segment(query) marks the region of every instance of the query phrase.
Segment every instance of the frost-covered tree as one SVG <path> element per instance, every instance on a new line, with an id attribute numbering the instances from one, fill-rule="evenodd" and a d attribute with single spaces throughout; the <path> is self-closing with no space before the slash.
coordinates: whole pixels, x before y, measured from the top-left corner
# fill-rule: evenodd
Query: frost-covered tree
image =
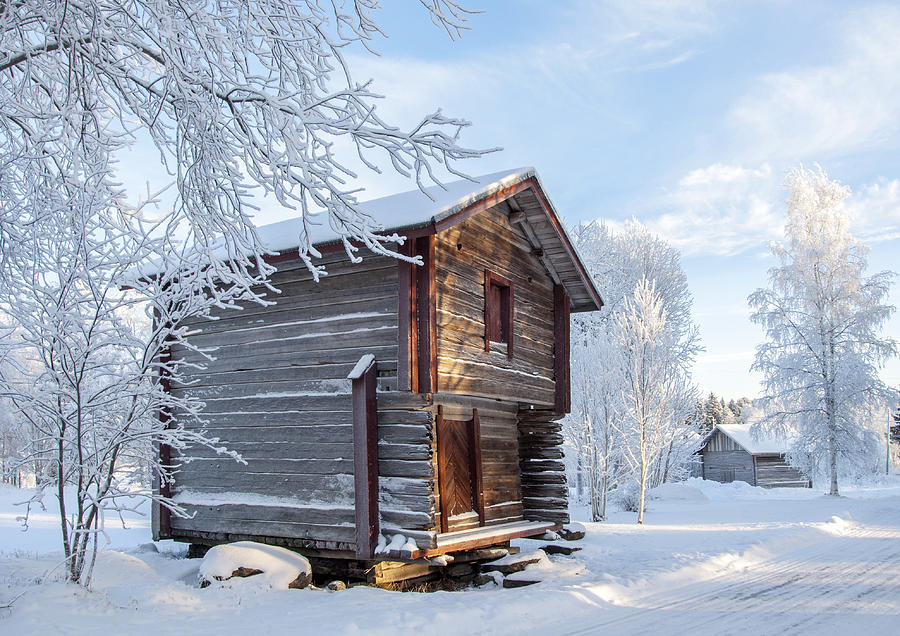
<path id="1" fill-rule="evenodd" d="M 149 464 L 164 484 L 174 467 L 158 463 L 152 445 L 204 444 L 226 453 L 214 440 L 180 427 L 185 419 L 201 417 L 199 402 L 163 390 L 182 370 L 165 355 L 170 347 L 184 347 L 182 320 L 240 301 L 268 302 L 260 292 L 271 269 L 251 220 L 255 196 L 265 194 L 302 217 L 299 254 L 316 276 L 322 274 L 310 241 L 311 223 L 327 223 L 341 237 L 349 257 L 361 246 L 385 254 L 403 238 L 383 235 L 377 220 L 358 209 L 352 160 L 376 172 L 385 164 L 425 186 L 445 170 L 457 175 L 456 161 L 481 154 L 458 144 L 459 132 L 468 123 L 433 112 L 405 131 L 379 117 L 372 84 L 355 80 L 347 52 L 369 50 L 381 32 L 375 19 L 377 0 L 217 0 L 213 2 L 153 0 L 25 0 L 0 4 L 0 308 L 17 338 L 4 341 L 6 365 L 0 366 L 0 395 L 34 431 L 22 458 L 38 465 L 39 488 L 33 506 L 49 491 L 57 497 L 68 578 L 87 584 L 105 516 L 130 504 L 130 496 L 155 497 L 129 469 L 144 471 Z M 135 141 L 170 174 L 173 182 L 161 207 L 154 193 L 139 201 L 120 184 L 117 162 Z M 433 21 L 455 35 L 467 13 L 455 0 L 422 0 Z M 137 334 L 130 321 L 142 310 L 152 327 Z M 180 513 L 174 502 L 162 496 L 159 501 Z"/>
<path id="2" fill-rule="evenodd" d="M 616 318 L 623 310 L 642 279 L 652 281 L 664 307 L 673 346 L 686 374 L 698 348 L 698 333 L 691 316 L 691 297 L 677 251 L 636 222 L 629 222 L 619 233 L 600 223 L 581 225 L 574 229 L 575 243 L 602 292 L 605 304 L 601 311 L 574 317 L 572 333 L 572 413 L 564 422 L 566 435 L 577 456 L 577 479 L 587 481 L 594 521 L 605 517 L 607 497 L 610 492 L 624 492 L 634 470 L 625 457 L 624 439 L 616 423 L 622 418 L 623 350 L 614 333 Z M 676 476 L 693 449 L 691 445 L 696 437 L 692 425 L 681 421 L 672 432 L 671 443 L 649 472 L 652 485 Z"/>
<path id="3" fill-rule="evenodd" d="M 645 498 L 653 467 L 671 446 L 678 427 L 689 415 L 695 400 L 694 390 L 687 380 L 685 369 L 686 360 L 682 359 L 675 337 L 675 330 L 669 325 L 666 310 L 653 282 L 645 278 L 637 284 L 632 298 L 626 299 L 621 312 L 617 314 L 613 334 L 621 350 L 621 416 L 616 425 L 622 437 L 624 456 L 635 471 L 639 494 L 637 523 L 643 523 Z"/>
<path id="4" fill-rule="evenodd" d="M 459 175 L 455 161 L 482 153 L 459 146 L 458 134 L 468 123 L 435 111 L 405 131 L 380 118 L 372 83 L 356 79 L 346 59 L 353 50 L 369 51 L 382 33 L 376 21 L 377 0 L 231 0 L 171 2 L 167 0 L 80 1 L 24 0 L 0 3 L 0 198 L 3 219 L 14 218 L 39 201 L 45 182 L 62 184 L 71 178 L 73 152 L 66 142 L 74 125 L 91 122 L 100 134 L 96 151 L 107 159 L 96 164 L 115 181 L 115 156 L 136 139 L 154 144 L 158 161 L 174 177 L 177 212 L 202 231 L 194 235 L 206 246 L 225 247 L 230 255 L 261 251 L 248 214 L 255 209 L 252 197 L 265 193 L 303 217 L 299 253 L 312 269 L 316 253 L 309 243 L 310 223 L 329 223 L 352 253 L 356 241 L 377 252 L 385 252 L 396 238 L 380 234 L 378 221 L 358 208 L 351 158 L 377 172 L 386 164 L 422 185 L 435 180 L 441 168 Z M 455 0 L 421 0 L 433 20 L 452 34 L 464 27 L 466 12 Z M 313 220 L 317 211 L 326 211 L 323 220 Z"/>
<path id="5" fill-rule="evenodd" d="M 726 412 L 722 405 L 722 400 L 711 391 L 708 397 L 702 404 L 701 408 L 702 412 L 701 428 L 703 433 L 708 433 L 716 426 L 725 423 L 726 419 Z"/>
<path id="6" fill-rule="evenodd" d="M 767 340 L 757 348 L 753 368 L 765 374 L 763 404 L 768 416 L 758 425 L 795 436 L 793 454 L 813 458 L 817 467 L 829 476 L 831 495 L 839 494 L 838 471 L 866 465 L 877 455 L 878 437 L 869 427 L 871 414 L 885 405 L 889 395 L 878 375 L 879 366 L 897 353 L 896 341 L 879 336 L 879 330 L 895 309 L 885 303 L 893 275 L 887 271 L 865 277 L 867 249 L 851 236 L 841 204 L 849 194 L 847 187 L 829 179 L 822 170 L 798 169 L 791 172 L 787 180 L 790 192 L 784 245 L 771 246 L 780 264 L 769 271 L 769 286 L 750 295 L 751 319 L 765 328 Z"/>

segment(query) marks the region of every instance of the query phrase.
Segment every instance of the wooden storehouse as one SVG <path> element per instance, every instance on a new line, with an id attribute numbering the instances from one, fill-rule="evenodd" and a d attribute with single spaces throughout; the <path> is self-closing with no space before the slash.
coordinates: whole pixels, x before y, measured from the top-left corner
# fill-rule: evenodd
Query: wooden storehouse
<path id="1" fill-rule="evenodd" d="M 185 451 L 190 460 L 165 447 L 160 452 L 180 467 L 166 492 L 193 515 L 182 519 L 157 506 L 153 518 L 154 536 L 205 545 L 247 539 L 294 547 L 309 554 L 370 561 L 410 559 L 499 544 L 517 537 L 538 535 L 569 520 L 559 419 L 569 410 L 569 314 L 600 309 L 601 300 L 533 169 L 523 169 L 430 189 L 433 200 L 416 191 L 375 200 L 362 206 L 389 229 L 408 237 L 404 253 L 423 257 L 421 266 L 366 252 L 360 265 L 351 263 L 334 236 L 315 237 L 328 272 L 317 284 L 296 254 L 297 220 L 260 228 L 261 235 L 279 254 L 272 282 L 281 292 L 274 306 L 247 305 L 242 311 L 221 310 L 214 319 L 191 322 L 195 344 L 216 348 L 214 360 L 169 390 L 194 394 L 206 402 L 207 431 L 244 456 L 246 465 L 202 449 Z M 196 355 L 175 346 L 170 355 L 186 360 Z"/>
<path id="2" fill-rule="evenodd" d="M 810 481 L 785 461 L 787 446 L 785 441 L 770 437 L 752 436 L 749 424 L 723 424 L 715 427 L 703 441 L 698 452 L 701 458 L 702 478 L 727 483 L 738 481 L 743 481 L 751 485 L 768 488 L 787 487 L 811 487 Z"/>

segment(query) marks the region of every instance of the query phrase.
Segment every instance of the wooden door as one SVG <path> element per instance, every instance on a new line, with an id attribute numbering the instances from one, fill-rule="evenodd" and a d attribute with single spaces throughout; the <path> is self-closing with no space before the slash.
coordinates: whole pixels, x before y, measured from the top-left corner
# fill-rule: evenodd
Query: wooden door
<path id="1" fill-rule="evenodd" d="M 469 420 L 448 420 L 443 417 L 443 407 L 439 406 L 436 420 L 437 436 L 437 455 L 441 524 L 441 531 L 446 532 L 463 529 L 484 524 L 484 502 L 481 471 L 480 427 L 477 410 L 473 408 L 473 417 Z"/>

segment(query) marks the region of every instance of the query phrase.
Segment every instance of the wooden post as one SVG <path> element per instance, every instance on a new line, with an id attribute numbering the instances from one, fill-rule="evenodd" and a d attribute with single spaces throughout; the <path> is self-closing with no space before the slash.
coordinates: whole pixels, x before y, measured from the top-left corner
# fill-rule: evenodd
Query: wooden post
<path id="1" fill-rule="evenodd" d="M 172 537 L 171 526 L 171 510 L 157 501 L 151 501 L 151 531 L 153 540 L 167 539 Z M 169 471 L 172 463 L 171 448 L 168 444 L 157 443 L 157 450 L 159 467 L 164 472 L 163 476 L 170 477 Z M 172 494 L 171 485 L 169 481 L 154 473 L 153 478 L 153 488 L 162 497 L 171 498 Z M 161 366 L 159 372 L 159 385 L 165 393 L 169 395 L 171 388 L 170 372 Z M 162 406 L 158 412 L 158 418 L 164 430 L 171 426 L 171 414 L 168 408 Z M 168 364 L 171 360 L 171 352 L 169 348 L 167 339 L 164 347 L 160 354 L 159 359 L 160 364 Z M 158 323 L 161 315 L 157 309 L 154 313 L 154 323 Z"/>
<path id="2" fill-rule="evenodd" d="M 485 526 L 485 514 L 484 493 L 483 484 L 481 443 L 480 422 L 477 408 L 473 408 L 473 415 L 470 426 L 470 437 L 472 446 L 470 455 L 471 461 L 471 472 L 474 492 L 473 497 L 476 511 L 479 516 L 479 526 Z"/>
<path id="3" fill-rule="evenodd" d="M 356 557 L 362 559 L 372 559 L 380 531 L 379 523 L 378 488 L 377 402 L 376 397 L 376 368 L 374 356 L 366 353 L 359 361 L 348 377 L 352 383 L 355 505 L 356 539 Z"/>
<path id="4" fill-rule="evenodd" d="M 406 261 L 398 260 L 398 390 L 418 393 L 418 364 L 417 355 L 418 349 L 416 327 L 416 302 L 415 265 Z M 408 240 L 399 250 L 404 256 L 414 256 L 415 239 Z"/>
<path id="5" fill-rule="evenodd" d="M 416 272 L 416 317 L 417 331 L 418 393 L 437 393 L 437 360 L 436 356 L 437 342 L 435 255 L 435 235 L 416 238 L 416 253 L 422 257 L 423 265 Z"/>
<path id="6" fill-rule="evenodd" d="M 555 412 L 559 414 L 567 413 L 571 411 L 570 377 L 570 304 L 568 295 L 562 285 L 554 285 L 554 367 L 555 389 Z"/>

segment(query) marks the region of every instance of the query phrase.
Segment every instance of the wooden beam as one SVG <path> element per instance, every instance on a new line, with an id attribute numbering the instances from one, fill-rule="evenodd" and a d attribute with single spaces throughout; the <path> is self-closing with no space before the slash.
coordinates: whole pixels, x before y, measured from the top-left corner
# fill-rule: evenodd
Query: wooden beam
<path id="1" fill-rule="evenodd" d="M 415 270 L 415 305 L 417 340 L 417 393 L 432 393 L 437 391 L 437 320 L 435 264 L 435 238 L 433 234 L 415 239 L 416 254 L 422 257 L 423 265 Z"/>
<path id="2" fill-rule="evenodd" d="M 154 474 L 154 486 L 161 497 L 171 498 L 172 490 L 170 481 L 171 453 L 171 446 L 163 443 L 157 443 L 158 462 L 163 474 Z M 151 530 L 153 540 L 167 539 L 172 537 L 171 510 L 157 501 L 153 501 L 151 507 Z M 162 366 L 171 361 L 171 352 L 168 347 L 168 337 L 159 356 L 160 368 L 158 381 L 162 390 L 168 395 L 171 391 L 171 380 L 169 372 Z M 158 412 L 158 416 L 162 429 L 168 429 L 171 425 L 171 414 L 167 408 L 161 407 Z M 160 318 L 159 310 L 155 310 L 153 320 L 154 328 L 159 324 Z"/>
<path id="3" fill-rule="evenodd" d="M 469 206 L 436 222 L 434 226 L 436 232 L 440 232 L 461 222 L 508 199 L 525 190 L 533 187 L 536 182 L 533 178 L 529 178 L 497 192 L 476 202 Z"/>
<path id="4" fill-rule="evenodd" d="M 373 355 L 369 354 L 361 359 L 349 376 L 352 382 L 354 465 L 355 503 L 356 545 L 356 557 L 362 559 L 373 559 L 379 534 L 378 477 L 379 473 L 376 386 L 376 366 Z"/>
<path id="5" fill-rule="evenodd" d="M 476 511 L 479 516 L 479 525 L 484 526 L 486 521 L 485 512 L 484 494 L 482 468 L 481 438 L 480 423 L 477 408 L 473 408 L 473 415 L 470 426 L 472 448 L 470 453 L 473 496 Z"/>
<path id="6" fill-rule="evenodd" d="M 448 533 L 449 515 L 445 513 L 445 506 L 448 496 L 446 488 L 446 469 L 443 463 L 443 455 L 439 452 L 437 455 L 437 468 L 438 492 L 440 503 L 440 532 Z M 440 436 L 443 432 L 444 426 L 443 405 L 438 405 L 435 421 L 436 445 L 442 443 Z"/>
<path id="7" fill-rule="evenodd" d="M 417 379 L 417 365 L 416 325 L 415 310 L 416 306 L 415 265 L 406 261 L 398 260 L 398 366 L 397 370 L 398 384 L 398 390 L 418 392 Z M 406 256 L 414 256 L 414 241 L 407 241 L 400 249 L 400 253 Z"/>
<path id="8" fill-rule="evenodd" d="M 570 374 L 570 301 L 568 295 L 562 285 L 554 285 L 554 367 L 555 389 L 555 411 L 560 414 L 571 412 Z"/>

